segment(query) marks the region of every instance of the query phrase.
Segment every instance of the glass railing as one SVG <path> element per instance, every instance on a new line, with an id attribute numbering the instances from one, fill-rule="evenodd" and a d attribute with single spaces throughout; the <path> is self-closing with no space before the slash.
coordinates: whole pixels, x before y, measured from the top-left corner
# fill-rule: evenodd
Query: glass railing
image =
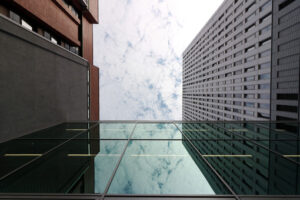
<path id="1" fill-rule="evenodd" d="M 300 165 L 299 122 L 183 122 L 120 122 L 66 123 L 40 131 L 9 141 L 0 144 L 0 189 L 1 195 L 9 194 L 64 194 L 68 193 L 79 194 L 91 194 L 103 196 L 162 196 L 166 195 L 186 197 L 193 195 L 211 197 L 223 195 L 229 198 L 238 198 L 245 195 L 267 195 L 267 197 L 290 195 L 300 198 Z"/>

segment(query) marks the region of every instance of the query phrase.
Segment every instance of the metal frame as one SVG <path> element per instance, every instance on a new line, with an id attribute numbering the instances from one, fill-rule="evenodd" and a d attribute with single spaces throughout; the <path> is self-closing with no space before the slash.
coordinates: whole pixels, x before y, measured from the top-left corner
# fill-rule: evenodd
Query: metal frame
<path id="1" fill-rule="evenodd" d="M 300 165 L 300 163 L 285 157 L 278 152 L 274 151 L 263 145 L 257 143 L 256 141 L 291 141 L 290 139 L 266 140 L 263 139 L 259 140 L 249 138 L 235 133 L 217 124 L 225 123 L 232 124 L 237 123 L 250 123 L 247 121 L 236 121 L 232 123 L 232 121 L 220 121 L 214 122 L 204 121 L 206 122 L 188 121 L 183 122 L 181 121 L 133 121 L 129 120 L 123 121 L 104 121 L 89 121 L 85 122 L 81 121 L 73 121 L 69 123 L 95 123 L 87 129 L 76 134 L 69 138 L 23 138 L 17 140 L 67 140 L 49 150 L 41 156 L 33 159 L 27 162 L 16 169 L 1 177 L 0 181 L 13 174 L 28 165 L 46 155 L 70 141 L 73 140 L 98 140 L 109 141 L 120 140 L 127 141 L 112 174 L 111 175 L 109 180 L 106 185 L 104 192 L 101 194 L 43 194 L 45 193 L 35 194 L 29 193 L 24 194 L 20 193 L 18 194 L 0 193 L 0 199 L 73 199 L 99 199 L 112 198 L 116 199 L 131 198 L 156 198 L 161 199 L 172 198 L 194 198 L 217 199 L 239 199 L 243 198 L 260 199 L 272 199 L 276 198 L 281 199 L 299 199 L 300 195 L 237 195 L 234 191 L 216 170 L 193 144 L 191 141 L 248 141 L 265 149 L 273 153 L 298 165 Z M 111 184 L 127 149 L 128 145 L 130 141 L 180 141 L 184 140 L 188 142 L 209 168 L 219 179 L 232 195 L 154 195 L 132 194 L 107 194 Z M 196 123 L 215 124 L 217 127 L 236 135 L 242 139 L 189 139 L 181 130 L 176 123 Z M 182 136 L 182 139 L 133 139 L 132 137 L 138 124 L 142 124 L 145 123 L 166 123 L 173 124 Z M 103 139 L 101 138 L 75 138 L 93 129 L 99 125 L 99 123 L 133 123 L 134 125 L 128 138 L 107 138 Z M 271 122 L 259 121 L 252 121 L 251 123 L 292 123 L 299 124 L 299 122 L 290 122 L 286 121 L 282 122 L 276 121 Z M 293 141 L 300 141 L 298 139 Z"/>

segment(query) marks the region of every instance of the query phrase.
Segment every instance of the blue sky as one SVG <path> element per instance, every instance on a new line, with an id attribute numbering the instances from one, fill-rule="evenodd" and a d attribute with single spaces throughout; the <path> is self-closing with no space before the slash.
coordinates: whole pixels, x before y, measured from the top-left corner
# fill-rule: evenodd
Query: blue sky
<path id="1" fill-rule="evenodd" d="M 94 62 L 100 69 L 100 120 L 181 120 L 182 114 L 182 53 L 188 45 L 217 9 L 223 0 L 211 0 L 207 1 L 201 0 L 99 0 L 99 24 L 94 26 Z"/>

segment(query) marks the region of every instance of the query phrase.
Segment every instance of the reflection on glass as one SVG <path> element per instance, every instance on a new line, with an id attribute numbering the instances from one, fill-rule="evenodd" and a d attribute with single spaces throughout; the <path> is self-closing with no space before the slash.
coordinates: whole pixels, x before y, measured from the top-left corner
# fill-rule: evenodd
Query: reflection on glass
<path id="1" fill-rule="evenodd" d="M 82 132 L 86 131 L 92 126 L 98 123 L 95 123 L 90 122 L 88 123 L 64 123 L 45 129 L 39 131 L 20 137 L 22 139 L 30 139 L 28 138 L 37 139 L 39 138 L 44 139 L 55 139 L 53 138 L 60 139 L 68 139 Z"/>
<path id="2" fill-rule="evenodd" d="M 206 173 L 207 167 L 204 163 L 198 162 L 201 167 L 197 166 L 186 150 L 181 141 L 131 141 L 122 160 L 110 187 L 108 193 L 111 194 L 215 194 L 216 192 L 220 194 L 227 194 L 228 192 L 222 184 L 217 178 L 213 177 L 218 183 L 213 183 L 220 185 L 221 190 L 214 191 L 203 173 Z"/>
<path id="3" fill-rule="evenodd" d="M 174 124 L 170 123 L 140 123 L 138 124 L 137 124 L 136 128 L 132 137 L 132 139 L 181 139 L 182 137 L 181 133 L 180 132 Z"/>
<path id="4" fill-rule="evenodd" d="M 128 139 L 134 127 L 134 124 L 132 123 L 100 123 L 99 126 L 99 134 L 98 136 L 94 136 L 94 138 L 109 139 Z"/>
<path id="5" fill-rule="evenodd" d="M 109 178 L 110 178 L 117 163 L 124 149 L 126 142 L 127 141 L 117 141 L 113 140 L 115 141 L 100 141 L 100 150 L 99 154 L 95 157 L 95 193 L 103 193 L 108 182 Z"/>

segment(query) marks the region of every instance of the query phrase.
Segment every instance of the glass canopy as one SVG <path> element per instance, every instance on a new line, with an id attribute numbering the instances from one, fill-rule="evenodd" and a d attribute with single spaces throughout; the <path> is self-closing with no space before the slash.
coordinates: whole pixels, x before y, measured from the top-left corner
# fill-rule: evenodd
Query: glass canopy
<path id="1" fill-rule="evenodd" d="M 59 194 L 71 193 L 76 194 L 95 194 L 103 196 L 126 195 L 179 195 L 183 196 L 198 195 L 216 196 L 221 195 L 237 198 L 242 195 L 292 195 L 300 198 L 300 161 L 299 124 L 295 122 L 177 122 L 99 122 L 65 123 L 12 140 L 0 144 L 0 191 L 1 195 L 9 193 L 36 194 L 52 193 Z"/>

